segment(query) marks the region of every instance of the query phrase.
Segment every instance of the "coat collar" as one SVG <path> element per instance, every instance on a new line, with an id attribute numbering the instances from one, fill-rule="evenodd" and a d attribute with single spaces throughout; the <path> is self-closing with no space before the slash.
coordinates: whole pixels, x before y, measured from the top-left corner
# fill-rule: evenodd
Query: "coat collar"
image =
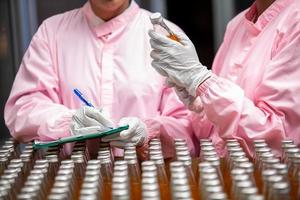
<path id="1" fill-rule="evenodd" d="M 95 12 L 93 12 L 90 4 L 88 0 L 82 8 L 82 10 L 86 18 L 91 29 L 96 35 L 98 37 L 100 37 L 108 35 L 125 27 L 134 17 L 138 12 L 139 10 L 139 6 L 134 2 L 136 1 L 131 1 L 130 5 L 124 12 L 108 21 L 105 21 L 100 18 L 93 13 Z"/>
<path id="2" fill-rule="evenodd" d="M 258 34 L 259 33 L 272 21 L 287 7 L 295 0 L 276 0 L 275 2 L 260 15 L 255 23 L 254 24 L 253 20 L 257 14 L 257 10 L 256 3 L 255 1 L 252 6 L 250 8 L 246 13 L 244 17 L 245 17 L 246 24 L 250 31 L 251 31 Z"/>

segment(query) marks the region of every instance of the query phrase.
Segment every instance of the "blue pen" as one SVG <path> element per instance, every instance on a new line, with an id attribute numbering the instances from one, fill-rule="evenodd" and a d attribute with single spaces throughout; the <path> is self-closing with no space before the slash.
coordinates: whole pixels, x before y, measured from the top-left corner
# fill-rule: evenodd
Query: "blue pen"
<path id="1" fill-rule="evenodd" d="M 73 90 L 76 96 L 78 96 L 81 101 L 85 103 L 85 105 L 92 107 L 94 107 L 89 101 L 85 99 L 83 95 L 78 89 L 75 89 Z"/>
<path id="2" fill-rule="evenodd" d="M 85 105 L 90 106 L 88 107 L 93 107 L 94 109 L 94 107 L 89 101 L 85 99 L 83 95 L 78 89 L 74 89 L 73 92 L 74 92 L 76 96 L 78 96 L 81 101 L 85 103 Z M 113 127 L 112 127 L 108 127 L 106 128 L 113 129 Z"/>

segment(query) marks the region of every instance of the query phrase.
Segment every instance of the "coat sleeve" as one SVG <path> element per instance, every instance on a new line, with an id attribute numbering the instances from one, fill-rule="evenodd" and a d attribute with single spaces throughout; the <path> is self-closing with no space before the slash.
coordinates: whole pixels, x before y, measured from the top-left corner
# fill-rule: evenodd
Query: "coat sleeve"
<path id="1" fill-rule="evenodd" d="M 299 130 L 300 110 L 299 111 L 300 100 L 300 84 L 299 80 L 300 74 L 300 61 L 298 52 L 300 52 L 300 38 L 299 25 L 297 25 L 296 31 L 288 33 L 286 37 L 281 40 L 273 52 L 273 57 L 261 72 L 263 78 L 260 84 L 255 91 L 255 96 L 253 100 L 246 97 L 242 88 L 230 81 L 216 76 L 212 77 L 198 87 L 197 93 L 200 97 L 203 103 L 207 119 L 209 120 L 218 131 L 220 137 L 224 139 L 229 138 L 236 138 L 242 141 L 247 151 L 250 155 L 253 151 L 253 147 L 252 143 L 253 139 L 266 139 L 267 142 L 277 155 L 280 155 L 281 145 L 281 140 L 287 137 L 292 138 L 298 145 L 300 141 Z"/>
<path id="2" fill-rule="evenodd" d="M 74 111 L 64 106 L 61 101 L 60 96 L 59 82 L 53 59 L 49 45 L 47 34 L 46 25 L 42 24 L 37 32 L 34 36 L 24 56 L 18 72 L 15 79 L 11 92 L 5 107 L 5 122 L 10 131 L 11 135 L 18 140 L 26 142 L 34 139 L 45 140 L 57 139 L 61 137 L 70 135 L 69 126 Z"/>

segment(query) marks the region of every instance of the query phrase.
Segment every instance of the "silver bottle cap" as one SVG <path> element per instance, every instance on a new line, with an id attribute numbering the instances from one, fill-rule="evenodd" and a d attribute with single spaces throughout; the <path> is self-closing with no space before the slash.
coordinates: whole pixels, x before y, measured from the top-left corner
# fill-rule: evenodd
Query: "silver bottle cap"
<path id="1" fill-rule="evenodd" d="M 216 193 L 209 195 L 208 200 L 227 200 L 227 195 L 224 193 Z"/>
<path id="2" fill-rule="evenodd" d="M 264 200 L 264 196 L 257 194 L 253 194 L 255 195 L 250 195 L 248 198 L 248 200 Z"/>
<path id="3" fill-rule="evenodd" d="M 247 199 L 248 196 L 257 194 L 258 192 L 257 188 L 255 187 L 247 187 L 249 188 L 245 188 L 241 189 L 241 193 L 243 198 L 241 199 Z"/>
<path id="4" fill-rule="evenodd" d="M 274 183 L 272 187 L 274 190 L 276 194 L 280 194 L 281 195 L 285 194 L 288 195 L 290 191 L 290 188 L 288 183 L 286 182 L 277 182 L 275 183 Z"/>

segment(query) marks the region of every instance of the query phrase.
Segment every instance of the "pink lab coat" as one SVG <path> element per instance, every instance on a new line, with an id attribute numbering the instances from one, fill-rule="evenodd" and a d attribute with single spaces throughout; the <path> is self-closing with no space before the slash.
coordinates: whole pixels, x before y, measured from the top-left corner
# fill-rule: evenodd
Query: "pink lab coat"
<path id="1" fill-rule="evenodd" d="M 203 103 L 205 114 L 192 116 L 194 129 L 198 138 L 211 138 L 216 145 L 217 151 L 224 156 L 224 138 L 236 138 L 240 140 L 250 155 L 253 153 L 253 139 L 265 139 L 278 156 L 281 149 L 281 139 L 290 138 L 294 140 L 296 144 L 300 144 L 300 1 L 294 0 L 277 0 L 259 17 L 256 23 L 251 22 L 256 12 L 255 2 L 251 8 L 243 12 L 233 19 L 227 27 L 223 43 L 220 48 L 214 61 L 213 68 L 214 76 L 200 86 L 197 92 Z"/>
<path id="2" fill-rule="evenodd" d="M 192 153 L 195 154 L 195 149 L 191 124 L 187 117 L 188 112 L 178 98 L 173 90 L 165 86 L 165 80 L 151 67 L 151 63 L 148 30 L 154 28 L 149 19 L 150 13 L 138 7 L 133 0 L 131 5 L 120 15 L 105 23 L 94 15 L 88 1 L 82 8 L 73 10 L 50 18 L 43 22 L 34 36 L 22 62 L 5 108 L 5 119 L 12 136 L 21 141 L 29 141 L 33 139 L 50 140 L 70 135 L 69 126 L 75 110 L 81 107 L 82 103 L 73 93 L 73 88 L 79 88 L 84 94 L 95 106 L 104 108 L 116 123 L 123 117 L 137 117 L 143 120 L 147 127 L 149 139 L 156 137 L 161 137 L 163 145 L 164 155 L 168 157 L 174 155 L 172 138 L 185 138 Z M 172 24 L 172 28 L 179 29 Z"/>

